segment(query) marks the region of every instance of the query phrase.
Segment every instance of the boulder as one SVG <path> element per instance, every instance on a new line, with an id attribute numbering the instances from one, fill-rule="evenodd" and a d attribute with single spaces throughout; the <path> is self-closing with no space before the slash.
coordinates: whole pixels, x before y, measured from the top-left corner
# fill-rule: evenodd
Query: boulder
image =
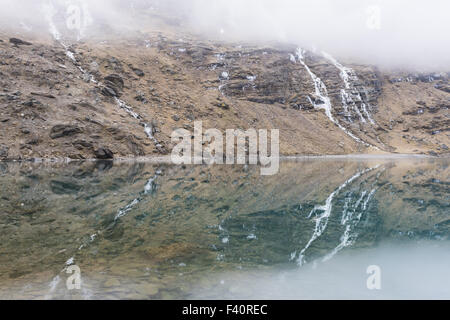
<path id="1" fill-rule="evenodd" d="M 110 160 L 114 158 L 114 155 L 112 151 L 106 148 L 100 148 L 94 151 L 96 159 L 105 160 Z"/>
<path id="2" fill-rule="evenodd" d="M 20 39 L 16 38 L 10 38 L 9 41 L 11 43 L 15 45 L 15 46 L 24 45 L 28 46 L 32 45 L 32 43 L 24 41 Z"/>
<path id="3" fill-rule="evenodd" d="M 138 76 L 140 77 L 144 77 L 145 75 L 145 73 L 140 69 L 136 68 L 132 68 L 133 72 Z"/>
<path id="4" fill-rule="evenodd" d="M 110 97 L 114 97 L 118 96 L 119 93 L 117 92 L 113 89 L 109 87 L 104 87 L 101 92 L 104 96 Z"/>
<path id="5" fill-rule="evenodd" d="M 124 86 L 124 82 L 122 78 L 118 75 L 116 74 L 112 74 L 104 78 L 104 83 L 105 87 L 102 90 L 102 94 L 106 96 L 113 97 L 120 97 L 121 95 L 121 91 L 123 90 Z"/>
<path id="6" fill-rule="evenodd" d="M 112 74 L 104 78 L 105 82 L 105 84 L 109 84 L 116 87 L 121 90 L 122 90 L 124 86 L 124 83 L 123 78 L 116 74 Z"/>

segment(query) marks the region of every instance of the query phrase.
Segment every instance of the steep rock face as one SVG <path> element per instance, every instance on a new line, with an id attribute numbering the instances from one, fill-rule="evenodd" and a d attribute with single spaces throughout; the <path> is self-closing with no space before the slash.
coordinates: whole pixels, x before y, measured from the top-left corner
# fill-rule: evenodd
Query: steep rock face
<path id="1" fill-rule="evenodd" d="M 192 131 L 194 121 L 202 120 L 205 128 L 231 129 L 280 129 L 281 153 L 286 155 L 305 154 L 344 154 L 360 152 L 448 153 L 449 139 L 449 113 L 448 73 L 426 74 L 402 71 L 383 70 L 375 67 L 345 63 L 323 52 L 300 51 L 296 46 L 276 45 L 267 46 L 217 43 L 186 35 L 181 39 L 159 33 L 150 33 L 129 39 L 113 38 L 106 42 L 86 42 L 65 48 L 57 42 L 51 44 L 40 38 L 29 39 L 31 46 L 19 46 L 0 41 L 0 68 L 2 91 L 0 95 L 0 143 L 9 149 L 3 148 L 2 159 L 24 159 L 46 157 L 66 157 L 81 159 L 96 157 L 95 150 L 106 148 L 116 157 L 129 157 L 169 153 L 173 146 L 170 140 L 171 131 L 181 127 Z"/>

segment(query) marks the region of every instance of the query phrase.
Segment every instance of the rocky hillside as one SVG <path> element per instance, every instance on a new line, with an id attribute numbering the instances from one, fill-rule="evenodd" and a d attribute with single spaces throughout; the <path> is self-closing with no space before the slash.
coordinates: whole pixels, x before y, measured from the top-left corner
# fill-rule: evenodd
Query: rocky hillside
<path id="1" fill-rule="evenodd" d="M 352 64 L 323 52 L 303 50 L 291 45 L 267 44 L 218 43 L 190 35 L 159 32 L 142 32 L 125 38 L 118 35 L 68 45 L 54 39 L 3 31 L 0 36 L 0 160 L 19 160 L 39 158 L 104 159 L 168 154 L 172 148 L 170 136 L 175 128 L 193 129 L 193 121 L 202 120 L 204 128 L 232 129 L 280 129 L 280 153 L 286 155 L 300 155 L 374 153 L 446 154 L 450 145 L 450 89 L 448 72 L 423 73 L 405 70 L 386 70 L 373 66 Z"/>

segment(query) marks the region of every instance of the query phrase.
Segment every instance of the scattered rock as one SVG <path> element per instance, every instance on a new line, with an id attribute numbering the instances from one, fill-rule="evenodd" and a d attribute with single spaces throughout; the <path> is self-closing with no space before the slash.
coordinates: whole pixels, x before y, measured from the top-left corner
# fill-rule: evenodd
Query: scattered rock
<path id="1" fill-rule="evenodd" d="M 28 46 L 32 45 L 32 43 L 24 41 L 20 39 L 16 38 L 10 38 L 9 41 L 11 43 L 15 45 L 15 46 L 24 45 Z"/>
<path id="2" fill-rule="evenodd" d="M 180 119 L 181 118 L 177 115 L 175 115 L 171 118 L 175 121 L 178 122 Z"/>
<path id="3" fill-rule="evenodd" d="M 55 139 L 67 136 L 72 136 L 77 134 L 82 133 L 82 131 L 79 127 L 72 125 L 56 125 L 51 129 L 50 138 Z"/>
<path id="4" fill-rule="evenodd" d="M 74 142 L 73 143 L 74 147 L 80 150 L 86 148 L 91 148 L 93 147 L 92 143 L 88 142 L 84 140 L 78 140 Z"/>
<path id="5" fill-rule="evenodd" d="M 0 145 L 0 160 L 6 160 L 8 156 L 9 149 L 10 148 L 4 145 Z"/>
<path id="6" fill-rule="evenodd" d="M 426 103 L 423 101 L 417 101 L 416 103 L 421 106 L 426 107 Z"/>
<path id="7" fill-rule="evenodd" d="M 138 144 L 132 136 L 128 136 L 126 140 L 127 140 L 127 145 L 128 149 L 132 152 L 134 156 L 144 156 L 145 154 L 145 153 L 141 145 Z"/>
<path id="8" fill-rule="evenodd" d="M 123 71 L 122 63 L 117 59 L 118 58 L 113 57 L 108 60 L 108 67 L 112 69 L 113 70 L 119 71 Z"/>
<path id="9" fill-rule="evenodd" d="M 148 101 L 145 96 L 142 92 L 138 92 L 138 94 L 134 99 L 139 102 L 141 102 L 145 104 L 149 102 Z"/>
<path id="10" fill-rule="evenodd" d="M 156 146 L 155 146 L 158 153 L 165 155 L 168 154 L 168 150 L 161 144 L 156 144 Z"/>
<path id="11" fill-rule="evenodd" d="M 436 84 L 435 87 L 437 89 L 445 92 L 450 93 L 450 86 L 446 84 L 442 83 L 438 83 L 440 84 Z"/>
<path id="12" fill-rule="evenodd" d="M 114 158 L 114 155 L 112 151 L 106 148 L 100 148 L 96 150 L 95 150 L 94 154 L 95 154 L 96 159 L 105 160 L 110 160 Z"/>
<path id="13" fill-rule="evenodd" d="M 145 76 L 145 73 L 140 69 L 136 68 L 132 68 L 133 72 L 138 76 L 141 77 Z"/>
<path id="14" fill-rule="evenodd" d="M 39 138 L 35 137 L 31 138 L 31 139 L 26 141 L 26 144 L 29 145 L 36 145 L 40 143 L 40 142 Z"/>
<path id="15" fill-rule="evenodd" d="M 225 110 L 229 110 L 230 108 L 230 107 L 227 103 L 223 102 L 219 102 L 215 105 L 218 107 Z"/>
<path id="16" fill-rule="evenodd" d="M 56 97 L 50 94 L 44 93 L 35 92 L 31 92 L 30 94 L 35 96 L 39 96 L 51 99 L 56 99 Z"/>
<path id="17" fill-rule="evenodd" d="M 95 73 L 99 71 L 99 66 L 97 62 L 93 61 L 89 66 L 89 70 L 90 72 Z"/>
<path id="18" fill-rule="evenodd" d="M 26 106 L 27 107 L 35 107 L 39 105 L 41 105 L 43 104 L 39 101 L 35 99 L 31 99 L 27 101 L 22 103 L 22 105 Z"/>

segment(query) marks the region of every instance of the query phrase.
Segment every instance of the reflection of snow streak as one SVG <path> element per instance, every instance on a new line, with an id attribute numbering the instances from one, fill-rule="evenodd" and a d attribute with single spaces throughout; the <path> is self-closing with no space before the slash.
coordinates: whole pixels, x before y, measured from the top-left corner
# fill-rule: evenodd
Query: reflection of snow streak
<path id="1" fill-rule="evenodd" d="M 298 48 L 296 52 L 297 58 L 299 62 L 303 65 L 308 72 L 313 81 L 315 89 L 315 95 L 319 102 L 313 101 L 309 96 L 308 98 L 312 105 L 317 109 L 321 109 L 325 110 L 325 113 L 330 120 L 349 136 L 356 141 L 365 145 L 368 147 L 373 147 L 373 146 L 357 137 L 352 133 L 340 124 L 338 120 L 333 117 L 332 110 L 332 106 L 330 98 L 329 99 L 327 88 L 324 82 L 312 72 L 308 65 L 305 63 L 304 56 L 304 50 Z M 290 57 L 291 61 L 295 61 L 295 58 L 292 54 Z"/>
<path id="2" fill-rule="evenodd" d="M 140 193 L 139 197 L 135 199 L 125 207 L 119 210 L 116 216 L 114 221 L 116 221 L 127 214 L 129 212 L 139 203 L 143 200 L 144 196 L 153 193 L 157 187 L 155 181 L 162 173 L 159 169 L 154 176 L 150 178 L 144 187 L 144 190 Z M 50 289 L 45 297 L 45 300 L 52 299 L 55 292 L 57 288 L 61 281 L 61 277 L 57 274 L 51 281 L 48 285 Z M 94 242 L 97 237 L 98 232 L 91 235 L 88 243 L 83 244 L 78 248 L 78 252 L 85 248 L 89 246 L 89 244 Z M 61 272 L 62 273 L 66 271 L 68 267 L 75 264 L 75 257 L 73 256 L 67 260 Z M 93 296 L 92 292 L 83 287 L 82 292 L 83 297 L 87 300 Z"/>
<path id="3" fill-rule="evenodd" d="M 155 181 L 160 174 L 160 172 L 157 172 L 155 176 L 149 179 L 147 183 L 144 188 L 144 191 L 140 193 L 140 195 L 126 206 L 125 207 L 120 209 L 115 217 L 115 221 L 121 218 L 126 215 L 138 204 L 142 201 L 144 196 L 151 193 L 156 190 L 156 185 Z"/>
<path id="4" fill-rule="evenodd" d="M 354 205 L 350 205 L 351 197 L 346 198 L 342 217 L 341 224 L 345 226 L 345 231 L 341 238 L 341 241 L 337 247 L 330 253 L 323 258 L 323 262 L 327 261 L 331 259 L 341 250 L 354 244 L 358 236 L 359 235 L 353 231 L 355 230 L 367 208 L 368 203 L 371 199 L 375 193 L 377 189 L 375 188 L 370 191 L 371 192 L 364 191 L 358 201 Z M 359 212 L 356 211 L 360 208 Z"/>
<path id="5" fill-rule="evenodd" d="M 373 197 L 377 190 L 377 187 L 375 187 L 376 182 L 378 181 L 381 174 L 385 169 L 383 169 L 377 174 L 374 182 L 371 187 L 372 188 L 370 192 L 366 191 L 363 191 L 361 197 L 356 201 L 354 205 L 351 205 L 352 195 L 351 193 L 345 200 L 341 221 L 341 225 L 345 226 L 345 230 L 343 235 L 342 235 L 340 244 L 330 253 L 323 258 L 323 262 L 327 261 L 333 258 L 338 252 L 347 247 L 353 245 L 359 235 L 355 231 L 368 207 L 369 202 Z M 359 213 L 356 213 L 358 208 L 360 208 Z M 366 224 L 367 222 L 368 215 L 366 218 Z"/>
<path id="6" fill-rule="evenodd" d="M 53 295 L 56 290 L 57 287 L 61 280 L 60 276 L 58 275 L 56 276 L 55 276 L 49 284 L 49 290 L 45 297 L 45 300 L 49 300 L 52 299 Z"/>
<path id="7" fill-rule="evenodd" d="M 333 192 L 329 196 L 326 200 L 325 204 L 321 206 L 315 206 L 313 210 L 309 214 L 308 218 L 311 218 L 316 213 L 315 221 L 315 225 L 313 234 L 311 238 L 306 245 L 300 252 L 297 261 L 299 265 L 303 265 L 305 262 L 305 252 L 309 249 L 313 242 L 317 240 L 323 234 L 327 227 L 329 218 L 331 215 L 333 206 L 332 202 L 337 195 L 346 187 L 360 177 L 365 174 L 379 167 L 373 167 L 359 172 L 352 177 L 346 181 Z M 291 256 L 291 260 L 294 260 L 298 254 L 295 251 Z M 317 215 L 318 212 L 322 212 L 321 214 Z"/>
<path id="8" fill-rule="evenodd" d="M 323 52 L 323 56 L 327 59 L 332 62 L 334 66 L 340 70 L 340 76 L 344 83 L 345 88 L 341 90 L 341 94 L 342 102 L 346 114 L 350 121 L 352 120 L 352 116 L 348 108 L 350 103 L 352 108 L 356 113 L 361 121 L 361 122 L 366 123 L 368 120 L 373 126 L 375 123 L 367 109 L 368 103 L 364 101 L 363 97 L 360 92 L 356 87 L 355 82 L 356 84 L 359 80 L 356 74 L 353 69 L 346 67 L 341 64 L 334 58 L 330 54 Z M 367 99 L 367 90 L 363 88 L 363 93 Z M 356 103 L 359 103 L 362 110 L 360 111 Z M 360 112 L 363 111 L 364 115 Z"/>

